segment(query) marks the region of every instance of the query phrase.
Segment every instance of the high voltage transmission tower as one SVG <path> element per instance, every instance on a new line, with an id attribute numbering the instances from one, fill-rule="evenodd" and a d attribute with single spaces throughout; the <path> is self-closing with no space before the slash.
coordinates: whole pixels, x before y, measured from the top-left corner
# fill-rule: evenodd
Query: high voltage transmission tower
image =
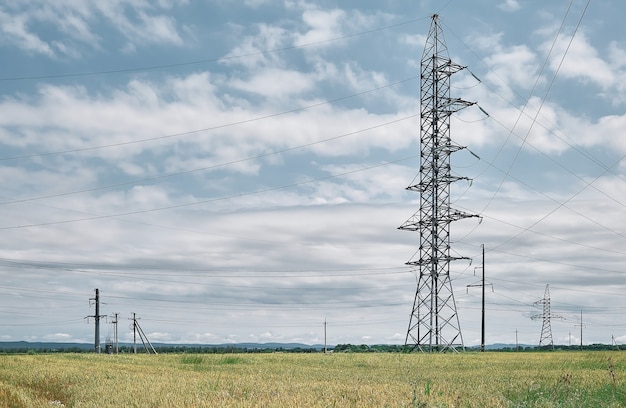
<path id="1" fill-rule="evenodd" d="M 419 270 L 418 284 L 406 337 L 405 344 L 415 350 L 427 352 L 456 350 L 464 347 L 450 276 L 450 261 L 470 258 L 454 257 L 450 255 L 450 223 L 474 215 L 450 208 L 450 187 L 453 182 L 468 178 L 451 175 L 450 155 L 463 148 L 452 143 L 450 135 L 450 115 L 474 103 L 450 97 L 450 79 L 453 74 L 466 68 L 451 61 L 437 14 L 432 17 L 432 22 L 421 61 L 421 85 L 420 162 L 419 183 L 406 188 L 420 193 L 420 209 L 398 229 L 420 232 L 419 259 L 406 262 Z"/>
<path id="2" fill-rule="evenodd" d="M 531 316 L 531 319 L 536 320 L 542 319 L 542 327 L 539 345 L 541 347 L 554 349 L 553 339 L 551 325 L 551 319 L 563 319 L 563 317 L 551 313 L 550 302 L 549 284 L 547 284 L 545 290 L 543 298 L 535 302 L 534 305 L 542 308 L 542 313 Z"/>

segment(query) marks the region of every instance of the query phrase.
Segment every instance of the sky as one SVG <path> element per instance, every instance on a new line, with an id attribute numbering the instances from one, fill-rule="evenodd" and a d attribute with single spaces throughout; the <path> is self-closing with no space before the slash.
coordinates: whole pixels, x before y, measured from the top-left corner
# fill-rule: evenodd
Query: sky
<path id="1" fill-rule="evenodd" d="M 103 0 L 98 2 L 29 0 L 0 3 L 0 235 L 0 341 L 94 342 L 95 288 L 100 290 L 101 342 L 113 337 L 112 315 L 118 314 L 119 341 L 132 341 L 131 319 L 134 312 L 150 342 L 202 344 L 262 342 L 329 344 L 404 344 L 417 284 L 416 269 L 406 264 L 418 251 L 419 233 L 397 229 L 419 209 L 419 193 L 405 190 L 419 174 L 419 64 L 433 15 L 438 13 L 451 59 L 466 68 L 451 77 L 451 94 L 475 104 L 451 116 L 451 137 L 463 148 L 452 156 L 452 173 L 467 178 L 452 185 L 452 207 L 480 216 L 451 224 L 451 254 L 472 259 L 453 262 L 450 274 L 465 346 L 481 344 L 481 268 L 486 274 L 486 343 L 539 344 L 542 309 L 536 305 L 549 284 L 554 344 L 580 344 L 626 342 L 626 221 L 626 28 L 621 21 L 626 5 L 606 0 L 341 1 L 271 0 Z"/>

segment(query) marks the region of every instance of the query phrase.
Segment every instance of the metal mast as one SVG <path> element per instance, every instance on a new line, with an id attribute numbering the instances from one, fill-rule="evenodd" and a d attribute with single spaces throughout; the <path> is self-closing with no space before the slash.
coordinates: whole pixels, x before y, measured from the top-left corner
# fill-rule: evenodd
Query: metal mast
<path id="1" fill-rule="evenodd" d="M 539 345 L 541 347 L 549 347 L 553 348 L 553 339 L 551 327 L 551 318 L 550 301 L 549 284 L 546 286 L 543 299 L 536 302 L 535 301 L 535 305 L 542 306 L 542 327 L 540 340 Z"/>
<path id="2" fill-rule="evenodd" d="M 551 327 L 551 319 L 555 318 L 558 319 L 563 319 L 563 317 L 551 313 L 550 304 L 550 299 L 549 284 L 547 284 L 545 290 L 543 299 L 538 300 L 534 304 L 535 306 L 542 307 L 542 313 L 532 316 L 531 319 L 535 320 L 542 319 L 542 327 L 539 345 L 541 347 L 554 349 L 553 339 Z"/>
<path id="3" fill-rule="evenodd" d="M 420 164 L 419 183 L 406 188 L 420 193 L 420 209 L 398 229 L 420 232 L 419 259 L 406 262 L 419 269 L 419 279 L 406 338 L 405 345 L 423 352 L 443 351 L 463 349 L 463 341 L 450 278 L 449 263 L 457 259 L 470 259 L 450 256 L 449 226 L 451 222 L 473 216 L 450 207 L 450 184 L 465 178 L 451 175 L 450 154 L 463 148 L 452 143 L 450 135 L 450 115 L 474 103 L 450 97 L 450 79 L 451 75 L 466 68 L 450 60 L 437 14 L 432 17 L 432 22 L 421 61 L 421 81 Z"/>
<path id="4" fill-rule="evenodd" d="M 90 299 L 90 301 L 94 301 L 95 305 L 95 315 L 87 316 L 87 318 L 92 317 L 94 318 L 95 322 L 94 345 L 94 349 L 95 353 L 101 353 L 100 340 L 100 319 L 106 316 L 100 314 L 100 306 L 99 289 L 95 288 L 95 297 Z"/>

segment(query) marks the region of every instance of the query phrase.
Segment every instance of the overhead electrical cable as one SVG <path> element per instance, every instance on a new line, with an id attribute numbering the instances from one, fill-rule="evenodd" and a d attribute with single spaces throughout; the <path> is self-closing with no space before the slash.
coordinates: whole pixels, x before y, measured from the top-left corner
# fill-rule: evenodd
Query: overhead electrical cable
<path id="1" fill-rule="evenodd" d="M 592 156 L 588 158 L 598 165 L 605 171 L 592 182 L 589 182 L 572 170 L 568 168 L 558 161 L 530 142 L 526 141 L 525 144 L 533 148 L 537 152 L 574 177 L 586 184 L 586 187 L 590 187 L 612 201 L 621 206 L 626 207 L 626 204 L 620 200 L 597 188 L 594 184 L 600 177 L 608 173 L 616 175 L 618 174 L 613 171 L 626 157 L 626 155 L 621 156 L 620 158 L 611 164 L 605 164 L 596 159 Z M 508 131 L 510 129 L 504 124 L 492 116 L 489 118 Z M 486 163 L 495 168 L 490 162 L 486 161 Z M 498 170 L 506 174 L 504 171 L 498 168 Z M 509 174 L 508 172 L 509 178 L 514 178 Z M 537 190 L 533 188 L 534 191 L 538 192 Z M 517 134 L 513 133 L 515 135 L 519 137 Z"/>
<path id="2" fill-rule="evenodd" d="M 507 177 L 514 179 L 522 184 L 552 201 L 558 204 L 558 205 L 528 226 L 523 228 L 519 233 L 496 246 L 492 249 L 496 249 L 516 239 L 528 231 L 535 231 L 532 229 L 553 214 L 561 208 L 566 208 L 577 215 L 598 226 L 610 232 L 623 238 L 626 238 L 626 235 L 607 225 L 605 225 L 574 209 L 568 206 L 567 203 L 586 190 L 590 186 L 610 170 L 606 169 L 603 173 L 599 175 L 591 182 L 585 182 L 585 185 L 573 194 L 569 196 L 566 200 L 562 201 L 556 199 L 527 185 L 520 180 L 510 175 Z M 618 165 L 626 156 L 626 155 L 617 160 L 609 169 L 610 169 Z M 625 206 L 621 203 L 622 206 Z"/>
<path id="3" fill-rule="evenodd" d="M 327 180 L 377 168 L 419 157 L 414 155 L 411 156 L 379 164 L 331 175 L 289 184 L 261 189 L 253 191 L 245 192 L 219 197 L 171 205 L 140 210 L 130 211 L 121 213 L 95 216 L 73 219 L 11 226 L 0 227 L 0 230 L 7 230 L 56 225 L 113 218 L 148 213 L 209 203 L 243 197 L 296 187 Z"/>
<path id="4" fill-rule="evenodd" d="M 548 263 L 581 269 L 604 272 L 617 273 L 621 274 L 626 272 L 618 269 L 612 269 L 600 268 L 596 266 L 587 266 L 542 258 L 504 250 L 496 248 L 487 248 L 491 251 L 513 256 L 533 261 L 544 263 Z M 596 247 L 574 241 L 567 240 L 557 237 L 535 231 L 531 231 L 532 233 L 552 239 L 559 240 L 559 241 L 589 249 L 600 251 L 612 254 L 626 256 L 626 252 L 607 249 L 608 248 Z M 516 226 L 508 222 L 491 217 L 489 218 L 510 226 L 522 229 L 523 227 Z"/>
<path id="5" fill-rule="evenodd" d="M 50 321 L 46 320 L 40 321 L 39 320 L 35 323 L 30 324 L 26 323 L 12 323 L 8 324 L 0 322 L 0 327 L 26 327 L 33 326 L 37 327 L 42 326 L 61 326 L 59 325 L 65 326 L 69 323 L 75 323 L 82 322 L 84 319 L 68 319 L 70 320 Z"/>
<path id="6" fill-rule="evenodd" d="M 109 189 L 152 181 L 214 169 L 267 157 L 297 150 L 361 133 L 393 124 L 417 117 L 420 114 L 414 114 L 377 125 L 325 139 L 312 142 L 292 147 L 227 162 L 189 170 L 158 175 L 153 177 L 132 180 L 130 181 L 85 189 L 47 195 L 22 199 L 16 199 L 9 201 L 0 202 L 1 205 L 21 203 L 58 197 L 84 193 Z M 398 161 L 407 160 L 415 156 L 413 156 Z"/>
<path id="7" fill-rule="evenodd" d="M 534 124 L 539 126 L 579 153 L 590 161 L 602 168 L 612 170 L 612 168 L 607 166 L 601 161 L 583 147 L 570 139 L 565 135 L 561 136 L 549 127 L 542 124 L 538 119 L 537 115 L 533 116 L 529 115 L 524 108 L 526 105 L 521 109 L 512 102 L 502 95 L 488 84 L 479 80 L 474 74 L 472 74 L 479 82 L 514 108 L 522 115 L 532 120 Z M 582 180 L 576 173 L 568 169 L 528 141 L 527 139 L 520 136 L 515 133 L 514 129 L 509 128 L 501 122 L 496 119 L 491 115 L 488 116 L 509 132 L 509 136 L 514 135 L 518 137 L 524 143 L 530 146 L 545 157 L 552 161 L 571 174 Z M 457 38 L 460 41 L 497 77 L 504 82 L 502 78 L 486 64 L 480 58 L 475 51 L 448 27 L 448 28 Z M 555 43 L 563 28 L 565 20 L 564 18 L 548 55 L 548 58 L 554 48 Z M 606 193 L 594 187 L 598 191 L 612 200 L 617 202 L 617 200 Z M 532 90 L 534 90 L 543 69 L 542 69 Z M 514 90 L 510 89 L 519 97 L 522 98 L 522 96 Z M 499 155 L 506 141 L 500 148 L 496 157 Z M 582 15 L 578 23 L 577 30 L 583 17 Z M 619 177 L 620 175 L 611 171 L 611 173 Z M 547 62 L 547 58 L 543 66 L 545 68 Z M 572 36 L 570 40 L 570 45 L 574 37 Z M 559 66 L 563 63 L 564 55 Z M 526 103 L 529 103 L 527 98 Z M 540 114 L 540 109 L 537 113 Z"/>
<path id="8" fill-rule="evenodd" d="M 542 121 L 548 121 L 553 127 L 557 126 L 551 123 L 543 116 L 540 122 L 538 119 L 535 123 L 547 132 L 580 154 L 591 162 L 595 163 L 599 167 L 605 169 L 607 168 L 603 162 L 582 146 L 571 139 L 565 134 L 561 136 L 548 126 L 544 125 Z M 519 113 L 529 119 L 534 118 L 524 110 L 520 108 L 487 83 L 480 80 L 472 73 L 471 73 L 478 81 L 490 91 L 499 97 L 510 106 L 519 111 Z M 481 62 L 485 65 L 487 69 L 504 83 L 508 87 L 505 81 L 491 67 L 486 64 L 470 46 L 466 43 L 449 27 L 448 28 L 465 47 Z M 558 164 L 572 174 L 576 174 L 574 172 L 565 168 L 544 152 L 526 140 L 526 144 L 530 146 L 550 160 Z M 494 118 L 489 114 L 487 119 L 491 118 L 506 130 L 516 136 L 521 140 L 524 139 L 518 135 L 513 130 Z M 525 100 L 517 91 L 509 87 L 510 90 L 517 95 L 520 99 Z M 508 137 L 500 148 L 496 156 L 498 156 L 509 139 Z M 621 178 L 620 174 L 612 172 L 613 175 Z"/>
<path id="9" fill-rule="evenodd" d="M 232 277 L 243 278 L 266 277 L 321 277 L 346 276 L 395 273 L 396 270 L 407 270 L 412 268 L 406 265 L 385 267 L 376 267 L 330 268 L 319 269 L 307 268 L 291 270 L 260 269 L 256 266 L 252 271 L 239 268 L 223 268 L 217 267 L 209 268 L 201 267 L 193 268 L 174 265 L 167 267 L 160 265 L 121 265 L 113 263 L 109 264 L 68 262 L 16 259 L 0 258 L 0 262 L 10 263 L 14 267 L 21 267 L 44 268 L 53 270 L 58 269 L 92 268 L 99 271 L 106 270 L 131 271 L 135 274 L 153 276 L 169 275 L 174 271 L 211 273 L 210 277 L 223 277 L 228 278 Z M 196 274 L 182 274 L 177 273 L 178 276 L 199 276 Z M 223 275 L 215 275 L 216 272 Z M 159 273 L 154 271 L 164 271 Z M 354 274 L 348 272 L 356 272 Z"/>
<path id="10" fill-rule="evenodd" d="M 115 69 L 95 71 L 78 72 L 62 74 L 49 74 L 26 76 L 0 77 L 0 81 L 16 81 L 33 80 L 52 79 L 106 75 L 146 71 L 159 70 L 212 63 L 220 62 L 281 52 L 309 47 L 356 37 L 372 33 L 383 31 L 402 26 L 429 19 L 429 17 L 420 17 L 364 31 L 316 41 L 301 44 L 282 47 L 236 55 L 227 56 L 203 59 L 194 61 L 137 67 Z"/>
<path id="11" fill-rule="evenodd" d="M 96 146 L 57 151 L 36 153 L 14 156 L 0 157 L 0 161 L 6 161 L 48 156 L 61 155 L 103 149 L 118 147 L 178 137 L 232 127 L 264 120 L 307 110 L 364 95 L 417 79 L 420 76 L 414 76 L 377 87 L 353 94 L 336 98 L 297 108 L 233 122 L 226 123 L 209 127 L 171 134 L 142 139 L 128 141 Z M 343 137 L 342 135 L 334 138 L 327 139 L 301 146 L 304 147 Z M 292 150 L 301 147 L 295 147 L 280 152 Z M 265 157 L 266 155 L 259 155 L 257 158 Z M 267 155 L 278 154 L 276 153 L 269 153 Z"/>
<path id="12" fill-rule="evenodd" d="M 492 203 L 498 195 L 518 158 L 535 124 L 543 106 L 560 70 L 557 69 L 552 78 L 542 98 L 525 136 L 522 138 L 522 142 L 518 148 L 514 157 L 498 186 L 487 203 L 479 213 L 483 213 Z M 566 19 L 572 6 L 574 0 L 571 0 L 562 21 L 558 31 L 553 41 L 549 51 L 537 76 L 529 95 L 520 111 L 512 128 L 506 140 L 509 140 L 515 128 L 521 119 L 523 110 L 524 112 L 528 104 L 537 87 L 541 77 L 548 64 L 553 51 L 565 24 Z M 568 50 L 566 50 L 562 57 L 561 63 L 566 56 Z M 573 41 L 578 26 L 571 37 Z M 503 144 L 496 157 L 499 155 L 502 150 Z M 582 20 L 582 15 L 579 21 L 579 25 Z"/>
<path id="13" fill-rule="evenodd" d="M 571 209 L 565 204 L 589 186 L 591 186 L 597 191 L 623 206 L 626 206 L 620 201 L 595 187 L 592 183 L 587 182 L 575 173 L 544 153 L 533 145 L 527 140 L 534 125 L 538 123 L 538 116 L 550 90 L 556 79 L 565 58 L 578 30 L 586 12 L 590 2 L 589 0 L 586 5 L 579 19 L 565 51 L 547 89 L 535 114 L 532 118 L 531 125 L 524 138 L 520 137 L 522 143 L 519 147 L 514 159 L 510 164 L 508 170 L 503 172 L 504 175 L 498 187 L 487 203 L 479 213 L 483 214 L 486 209 L 493 201 L 502 187 L 506 178 L 513 178 L 520 183 L 520 180 L 514 178 L 511 174 L 511 170 L 525 144 L 531 145 L 536 150 L 567 171 L 582 181 L 586 184 L 584 188 L 580 190 L 564 203 L 559 202 L 553 198 L 546 195 L 529 186 L 525 183 L 522 183 L 533 190 L 558 203 L 558 207 L 547 214 L 526 230 L 527 231 L 539 223 L 561 207 L 565 207 L 595 224 L 616 234 L 622 237 L 626 237 L 622 234 L 611 228 L 603 225 L 585 215 Z M 514 130 L 522 115 L 526 115 L 525 108 L 538 84 L 540 77 L 548 63 L 549 59 L 561 33 L 573 2 L 573 0 L 570 3 L 549 51 L 547 56 L 534 84 L 529 96 L 521 109 L 515 108 L 520 111 L 513 128 L 509 129 L 503 124 L 490 116 L 489 117 L 509 131 L 506 141 L 501 146 L 496 156 L 497 157 L 502 151 L 507 142 L 515 132 Z M 603 175 L 607 172 L 612 170 L 624 157 L 620 158 L 617 162 L 610 166 L 606 166 L 589 154 L 582 148 L 575 149 L 595 163 L 598 164 L 606 170 Z M 524 230 L 507 241 L 508 242 L 523 234 Z M 476 227 L 466 235 L 466 237 L 476 229 Z M 600 178 L 598 176 L 594 182 Z M 494 167 L 490 162 L 490 166 Z"/>

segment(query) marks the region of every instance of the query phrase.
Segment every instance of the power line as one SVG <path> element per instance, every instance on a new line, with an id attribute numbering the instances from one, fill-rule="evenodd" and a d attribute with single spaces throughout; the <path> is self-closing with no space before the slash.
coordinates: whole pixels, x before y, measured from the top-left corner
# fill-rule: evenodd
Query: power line
<path id="1" fill-rule="evenodd" d="M 204 167 L 184 171 L 165 174 L 147 178 L 139 179 L 103 186 L 65 192 L 21 199 L 16 199 L 8 201 L 0 202 L 0 205 L 13 204 L 21 203 L 52 198 L 98 191 L 142 183 L 178 176 L 214 169 L 276 155 L 304 148 L 364 132 L 393 124 L 419 116 L 419 114 L 404 117 L 363 129 L 351 132 L 325 139 L 293 147 L 249 157 Z M 416 157 L 412 156 L 407 158 L 392 162 L 393 163 Z"/>
<path id="2" fill-rule="evenodd" d="M 41 223 L 27 224 L 6 227 L 0 227 L 0 230 L 6 230 L 36 227 L 65 224 L 77 222 L 91 221 L 133 215 L 149 213 L 159 211 L 185 207 L 244 197 L 274 191 L 296 187 L 344 176 L 381 167 L 415 158 L 417 156 L 410 156 L 404 158 L 358 169 L 344 172 L 329 176 L 273 187 L 247 192 L 214 198 L 166 206 L 106 215 L 100 215 L 76 219 L 46 222 Z"/>
<path id="3" fill-rule="evenodd" d="M 532 119 L 531 124 L 524 137 L 521 144 L 518 149 L 503 178 L 494 192 L 491 198 L 480 212 L 483 213 L 487 207 L 491 204 L 500 191 L 506 178 L 510 176 L 510 173 L 514 164 L 517 160 L 521 151 L 529 136 L 545 101 L 557 77 L 559 70 L 557 69 L 552 78 L 548 87 L 541 100 L 539 108 L 536 111 L 535 117 Z M 522 114 L 530 99 L 549 60 L 552 51 L 557 41 L 566 19 L 573 1 L 571 0 L 560 27 L 542 67 L 537 77 L 529 96 L 526 100 L 524 106 L 521 110 L 511 131 L 507 137 L 507 141 L 511 135 L 515 127 L 521 118 Z M 567 49 L 562 58 L 561 62 L 567 53 Z M 576 30 L 572 36 L 572 41 L 576 32 Z"/>
<path id="4" fill-rule="evenodd" d="M 419 78 L 419 76 L 413 76 L 354 94 L 340 97 L 297 108 L 242 120 L 194 130 L 159 136 L 110 144 L 58 151 L 35 153 L 17 156 L 1 157 L 0 161 L 5 161 L 59 155 L 111 148 L 172 138 L 232 127 L 264 120 L 311 109 L 345 100 L 381 90 Z M 381 125 L 309 143 L 277 151 L 227 163 L 225 165 L 233 164 L 248 160 L 261 158 L 307 147 L 348 136 L 397 122 L 414 117 L 416 115 L 412 115 L 407 117 L 389 122 Z M 203 170 L 216 167 L 220 167 L 223 165 L 218 165 L 205 168 L 199 170 Z M 184 174 L 198 170 L 193 170 L 192 171 L 177 173 L 175 174 Z"/>
<path id="5" fill-rule="evenodd" d="M 534 117 L 526 113 L 524 109 L 530 98 L 523 98 L 515 90 L 511 90 L 519 97 L 526 101 L 524 107 L 521 109 L 486 83 L 478 79 L 472 72 L 472 74 L 479 82 L 514 108 L 520 112 L 516 124 L 522 115 L 527 117 L 532 120 L 532 125 L 538 125 L 589 160 L 604 169 L 619 177 L 619 175 L 612 172 L 615 165 L 607 166 L 584 148 L 575 142 L 566 140 L 566 134 L 562 137 L 556 133 L 550 128 L 545 126 L 537 120 L 541 109 L 538 109 Z M 491 115 L 487 116 L 509 132 L 509 136 L 500 148 L 496 157 L 501 153 L 510 136 L 513 135 L 517 136 L 523 143 L 532 147 L 539 153 L 553 162 L 581 181 L 585 181 L 573 171 L 571 171 L 528 141 L 527 139 L 530 128 L 525 138 L 516 134 L 514 130 L 509 128 Z M 572 5 L 571 1 L 542 67 L 541 71 L 538 75 L 530 95 L 532 96 L 533 92 L 537 85 L 540 77 L 548 62 L 550 56 L 558 38 L 563 29 L 567 16 Z M 553 84 L 575 36 L 589 5 L 588 1 L 574 31 L 571 37 L 566 51 L 562 57 L 557 70 L 551 81 L 550 86 Z M 464 42 L 448 25 L 447 29 L 451 31 L 487 68 L 493 74 L 505 82 L 499 75 L 488 66 L 484 62 L 469 45 Z M 592 187 L 597 191 L 606 196 L 615 202 L 623 206 L 620 201 L 595 187 Z M 513 178 L 508 171 L 498 169 L 509 178 Z M 542 100 L 542 105 L 547 95 L 547 91 Z M 493 163 L 489 164 L 494 167 Z"/>
<path id="6" fill-rule="evenodd" d="M 193 61 L 147 66 L 95 71 L 78 72 L 63 74 L 51 74 L 27 76 L 0 77 L 0 81 L 17 81 L 66 78 L 117 74 L 166 69 L 197 65 L 220 62 L 281 52 L 309 47 L 336 41 L 343 40 L 390 29 L 414 23 L 420 21 L 428 19 L 428 17 L 422 17 L 408 20 L 393 24 L 368 30 L 327 39 L 289 46 L 236 55 L 210 58 Z"/>
<path id="7" fill-rule="evenodd" d="M 280 270 L 254 268 L 249 270 L 238 268 L 233 269 L 216 267 L 207 268 L 203 267 L 194 268 L 177 265 L 166 267 L 159 265 L 127 265 L 69 262 L 0 258 L 0 262 L 7 262 L 15 264 L 7 267 L 46 269 L 55 270 L 59 269 L 98 268 L 94 273 L 103 273 L 102 269 L 122 271 L 131 270 L 134 276 L 162 276 L 164 273 L 152 272 L 162 270 L 168 275 L 174 270 L 177 271 L 177 276 L 197 276 L 197 274 L 183 274 L 179 272 L 194 272 L 211 273 L 210 277 L 243 278 L 264 277 L 292 277 L 299 278 L 322 277 L 353 276 L 384 275 L 409 272 L 410 267 L 406 266 L 370 267 L 352 267 L 315 269 L 311 268 Z M 139 272 L 142 270 L 148 270 L 151 272 Z M 218 276 L 214 273 L 223 273 Z"/>

